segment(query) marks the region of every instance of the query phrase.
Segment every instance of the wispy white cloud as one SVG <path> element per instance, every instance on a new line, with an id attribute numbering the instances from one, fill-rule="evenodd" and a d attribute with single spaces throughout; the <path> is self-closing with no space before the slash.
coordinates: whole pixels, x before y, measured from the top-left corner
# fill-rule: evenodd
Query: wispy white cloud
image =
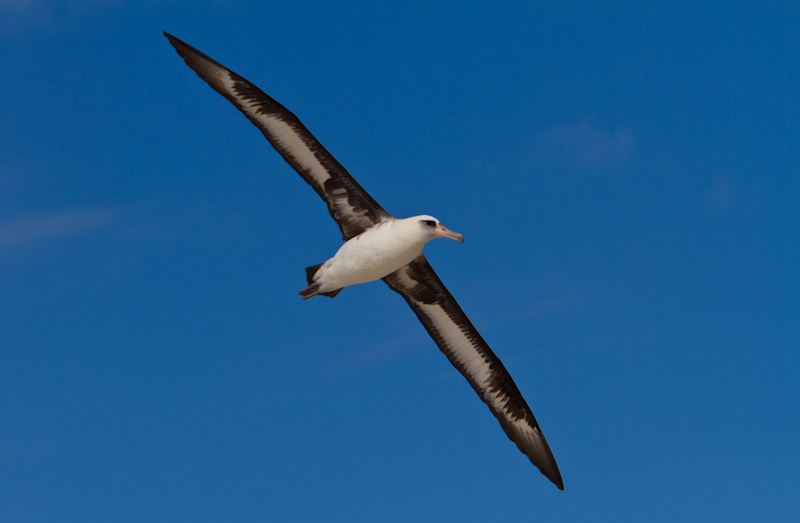
<path id="1" fill-rule="evenodd" d="M 623 164 L 629 160 L 635 147 L 635 138 L 632 130 L 621 128 L 604 128 L 588 121 L 582 121 L 553 127 L 543 132 L 539 137 L 540 152 L 549 156 L 559 162 L 592 170 L 598 170 Z"/>
<path id="2" fill-rule="evenodd" d="M 15 247 L 35 245 L 52 240 L 82 234 L 101 229 L 109 225 L 120 213 L 118 209 L 98 208 L 74 209 L 50 212 L 34 213 L 0 220 L 0 248 L 8 249 Z"/>

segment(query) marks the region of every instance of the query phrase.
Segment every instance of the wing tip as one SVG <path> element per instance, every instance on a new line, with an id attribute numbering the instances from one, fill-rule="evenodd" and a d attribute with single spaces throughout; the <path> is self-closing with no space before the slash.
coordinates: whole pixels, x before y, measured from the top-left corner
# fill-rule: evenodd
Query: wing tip
<path id="1" fill-rule="evenodd" d="M 182 57 L 186 58 L 186 54 L 198 54 L 202 56 L 207 56 L 202 53 L 185 42 L 178 38 L 170 34 L 165 31 L 163 31 L 164 36 L 167 38 L 170 43 Z"/>
<path id="2" fill-rule="evenodd" d="M 173 46 L 177 48 L 178 47 L 182 45 L 187 45 L 187 44 L 178 38 L 165 31 L 162 31 L 163 34 Z"/>
<path id="3" fill-rule="evenodd" d="M 544 474 L 559 490 L 564 491 L 564 485 L 559 471 L 556 469 L 553 474 Z"/>
<path id="4" fill-rule="evenodd" d="M 559 490 L 564 491 L 564 487 L 563 480 L 556 462 L 551 452 L 548 453 L 544 456 L 533 454 L 523 451 L 535 467 L 556 486 Z M 549 451 L 549 447 L 546 449 Z"/>
<path id="5" fill-rule="evenodd" d="M 521 449 L 528 457 L 532 464 L 537 467 L 542 474 L 546 477 L 562 491 L 564 491 L 564 486 L 561 474 L 554 456 L 544 436 L 539 428 L 538 434 L 541 439 L 542 448 L 537 449 L 531 453 Z"/>

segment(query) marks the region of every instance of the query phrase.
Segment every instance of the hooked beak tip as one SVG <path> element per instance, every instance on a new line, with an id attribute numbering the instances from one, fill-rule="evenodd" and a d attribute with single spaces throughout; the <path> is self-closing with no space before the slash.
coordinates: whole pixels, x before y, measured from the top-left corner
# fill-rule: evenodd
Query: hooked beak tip
<path id="1" fill-rule="evenodd" d="M 458 241 L 463 244 L 464 242 L 464 236 L 461 234 L 450 230 L 443 226 L 444 225 L 439 224 L 436 229 L 436 236 L 446 238 L 452 239 Z"/>

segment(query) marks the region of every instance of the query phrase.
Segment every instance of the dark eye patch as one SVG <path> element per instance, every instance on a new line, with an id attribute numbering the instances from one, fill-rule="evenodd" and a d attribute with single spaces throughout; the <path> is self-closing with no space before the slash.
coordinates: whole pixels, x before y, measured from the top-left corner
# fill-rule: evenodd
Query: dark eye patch
<path id="1" fill-rule="evenodd" d="M 423 220 L 423 223 L 428 226 L 433 227 L 437 226 L 436 225 L 436 222 L 432 220 Z"/>

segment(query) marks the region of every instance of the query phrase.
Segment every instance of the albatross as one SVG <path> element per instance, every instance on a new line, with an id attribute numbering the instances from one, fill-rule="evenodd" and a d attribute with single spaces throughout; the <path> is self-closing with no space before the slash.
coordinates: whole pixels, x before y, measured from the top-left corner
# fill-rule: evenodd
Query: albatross
<path id="1" fill-rule="evenodd" d="M 274 148 L 321 197 L 342 233 L 345 244 L 326 262 L 306 268 L 307 286 L 299 292 L 304 300 L 320 295 L 334 298 L 344 287 L 381 279 L 404 298 L 434 341 L 456 369 L 462 374 L 494 415 L 507 435 L 540 471 L 562 491 L 563 482 L 553 455 L 531 410 L 505 367 L 483 339 L 429 264 L 422 252 L 425 243 L 436 238 L 452 239 L 463 243 L 463 236 L 446 228 L 434 217 L 427 215 L 399 219 L 384 210 L 308 130 L 294 114 L 249 81 L 177 38 L 165 32 L 166 37 L 186 63 L 203 80 L 240 110 L 263 134 Z"/>

